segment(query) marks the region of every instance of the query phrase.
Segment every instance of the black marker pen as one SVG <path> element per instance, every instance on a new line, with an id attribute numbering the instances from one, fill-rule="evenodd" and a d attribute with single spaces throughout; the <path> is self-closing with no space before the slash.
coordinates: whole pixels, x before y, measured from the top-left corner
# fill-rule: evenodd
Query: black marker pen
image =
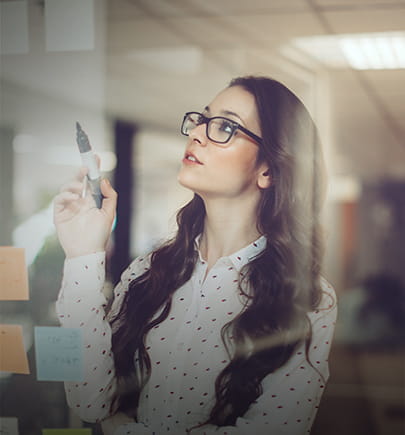
<path id="1" fill-rule="evenodd" d="M 86 133 L 82 129 L 79 123 L 76 121 L 77 138 L 77 142 L 81 156 L 84 167 L 85 165 L 88 169 L 88 175 L 87 173 L 88 182 L 90 186 L 92 194 L 98 208 L 101 208 L 102 201 L 103 197 L 100 188 L 101 175 L 100 174 L 95 156 L 90 145 L 88 137 Z"/>

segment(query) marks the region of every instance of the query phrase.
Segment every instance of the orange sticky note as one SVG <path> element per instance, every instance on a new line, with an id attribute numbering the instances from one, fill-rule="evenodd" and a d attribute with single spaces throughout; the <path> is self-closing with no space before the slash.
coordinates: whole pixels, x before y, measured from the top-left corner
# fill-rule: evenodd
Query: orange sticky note
<path id="1" fill-rule="evenodd" d="M 28 300 L 29 297 L 28 292 L 28 277 L 25 260 L 25 255 L 24 248 L 10 247 L 4 247 L 0 247 L 0 300 Z"/>
<path id="2" fill-rule="evenodd" d="M 22 326 L 18 325 L 12 325 L 0 324 L 0 371 L 15 373 L 26 374 L 30 374 L 27 357 L 23 342 Z"/>

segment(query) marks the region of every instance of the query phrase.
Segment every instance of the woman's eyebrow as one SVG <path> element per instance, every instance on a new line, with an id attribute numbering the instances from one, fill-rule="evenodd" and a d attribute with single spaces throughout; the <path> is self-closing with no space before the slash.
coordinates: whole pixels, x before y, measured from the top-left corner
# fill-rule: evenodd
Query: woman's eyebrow
<path id="1" fill-rule="evenodd" d="M 244 122 L 242 118 L 236 113 L 232 111 L 226 110 L 221 111 L 222 114 L 226 116 L 232 116 L 237 117 L 244 125 Z"/>
<path id="2" fill-rule="evenodd" d="M 226 116 L 232 116 L 236 117 L 240 120 L 243 125 L 244 123 L 244 122 L 242 118 L 235 112 L 228 110 L 222 110 L 221 113 L 221 115 Z M 206 106 L 204 109 L 203 113 L 205 114 L 209 114 L 210 113 L 210 109 L 209 106 Z"/>
<path id="3" fill-rule="evenodd" d="M 232 116 L 236 117 L 243 123 L 244 123 L 243 119 L 235 112 L 228 110 L 222 110 L 221 113 L 221 115 L 226 116 Z M 210 113 L 210 109 L 209 106 L 206 106 L 203 113 L 209 114 Z"/>

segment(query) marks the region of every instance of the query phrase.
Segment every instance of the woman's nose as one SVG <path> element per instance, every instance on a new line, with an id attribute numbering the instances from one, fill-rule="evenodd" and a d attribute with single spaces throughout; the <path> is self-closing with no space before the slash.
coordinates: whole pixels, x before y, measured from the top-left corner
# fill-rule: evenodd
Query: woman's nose
<path id="1" fill-rule="evenodd" d="M 204 124 L 200 124 L 198 125 L 190 131 L 189 136 L 192 141 L 196 141 L 202 145 L 205 146 L 207 143 L 208 139 L 206 133 L 207 126 L 204 122 Z"/>

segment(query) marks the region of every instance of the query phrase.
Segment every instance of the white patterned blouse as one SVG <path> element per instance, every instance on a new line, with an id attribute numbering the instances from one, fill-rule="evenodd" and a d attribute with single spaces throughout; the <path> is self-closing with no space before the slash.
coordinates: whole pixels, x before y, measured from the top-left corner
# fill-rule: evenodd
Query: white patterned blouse
<path id="1" fill-rule="evenodd" d="M 238 279 L 241 268 L 265 248 L 266 240 L 264 236 L 234 254 L 220 259 L 207 274 L 207 265 L 200 255 L 191 279 L 175 292 L 169 317 L 149 332 L 146 342 L 152 365 L 151 377 L 141 394 L 137 422 L 129 422 L 116 428 L 115 435 L 132 434 L 140 435 L 186 434 L 188 429 L 206 420 L 215 399 L 215 379 L 230 360 L 221 339 L 221 328 L 241 311 L 243 305 L 238 288 Z M 82 382 L 65 382 L 68 404 L 83 420 L 93 422 L 107 419 L 116 384 L 111 345 L 112 332 L 109 320 L 119 309 L 130 282 L 149 268 L 149 257 L 138 257 L 122 275 L 121 280 L 114 290 L 113 304 L 108 316 L 104 313 L 107 301 L 102 291 L 104 283 L 105 253 L 100 252 L 91 255 L 66 259 L 63 280 L 56 307 L 62 327 L 81 328 L 83 337 L 84 377 Z M 328 359 L 336 318 L 336 298 L 333 288 L 322 279 L 324 295 L 318 310 L 309 313 L 313 334 L 309 355 L 311 364 L 306 360 L 304 343 L 298 347 L 287 363 L 262 381 L 263 393 L 236 422 L 235 426 L 217 427 L 209 424 L 193 430 L 191 434 L 283 435 L 296 435 L 309 433 L 329 374 Z"/>

